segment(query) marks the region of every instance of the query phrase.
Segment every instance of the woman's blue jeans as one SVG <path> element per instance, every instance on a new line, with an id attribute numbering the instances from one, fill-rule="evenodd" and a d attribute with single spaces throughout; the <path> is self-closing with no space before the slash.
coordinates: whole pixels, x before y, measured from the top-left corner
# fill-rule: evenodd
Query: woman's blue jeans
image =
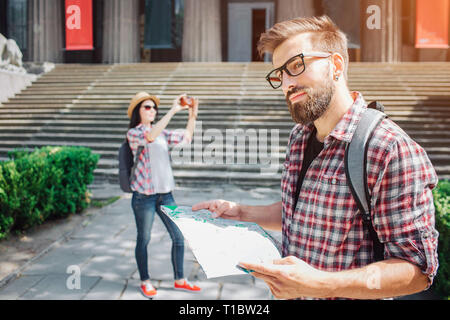
<path id="1" fill-rule="evenodd" d="M 133 192 L 131 203 L 135 218 L 137 229 L 137 237 L 135 251 L 135 255 L 141 281 L 150 279 L 148 271 L 148 258 L 147 247 L 151 237 L 151 231 L 155 215 L 155 211 L 158 214 L 165 226 L 172 240 L 171 258 L 175 280 L 184 278 L 183 268 L 184 252 L 184 238 L 178 227 L 160 209 L 160 205 L 175 206 L 176 204 L 171 193 L 147 195 Z"/>

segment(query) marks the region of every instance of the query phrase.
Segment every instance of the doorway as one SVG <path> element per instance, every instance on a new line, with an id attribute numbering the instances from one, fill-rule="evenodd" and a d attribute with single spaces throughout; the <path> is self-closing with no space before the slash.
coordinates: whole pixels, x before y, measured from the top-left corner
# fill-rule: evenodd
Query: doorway
<path id="1" fill-rule="evenodd" d="M 266 18 L 266 9 L 252 9 L 252 48 L 251 46 L 252 52 L 252 60 L 250 61 L 263 61 L 263 57 L 262 57 L 258 54 L 257 45 L 258 42 L 261 34 L 265 32 Z"/>
<path id="2" fill-rule="evenodd" d="M 258 41 L 261 33 L 272 26 L 274 22 L 274 2 L 248 2 L 246 3 L 234 2 L 228 4 L 228 61 L 232 62 L 269 61 L 269 57 L 266 53 L 264 58 L 259 57 L 256 47 Z"/>

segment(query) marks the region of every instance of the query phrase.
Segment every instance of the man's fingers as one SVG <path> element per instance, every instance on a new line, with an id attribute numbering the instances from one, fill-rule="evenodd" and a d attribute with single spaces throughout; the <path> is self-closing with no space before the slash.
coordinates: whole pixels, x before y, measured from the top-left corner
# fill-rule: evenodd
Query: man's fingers
<path id="1" fill-rule="evenodd" d="M 215 218 L 219 217 L 223 215 L 229 217 L 229 219 L 236 219 L 236 217 L 235 210 L 233 213 L 233 208 L 234 204 L 230 202 L 222 200 L 212 200 L 210 201 L 202 202 L 195 204 L 192 206 L 192 210 L 195 211 L 203 209 L 207 209 L 213 213 L 212 217 Z"/>
<path id="2" fill-rule="evenodd" d="M 207 203 L 205 202 L 200 202 L 202 203 L 197 203 L 193 205 L 191 209 L 194 211 L 197 211 L 202 209 L 206 209 L 207 205 Z"/>
<path id="3" fill-rule="evenodd" d="M 266 282 L 269 286 L 273 287 L 277 287 L 278 281 L 277 279 L 271 276 L 264 274 L 256 272 L 252 272 L 251 275 Z"/>
<path id="4" fill-rule="evenodd" d="M 206 209 L 212 211 L 215 209 L 214 206 L 214 201 L 205 201 L 193 205 L 192 208 L 193 211 L 197 211 L 202 209 Z"/>
<path id="5" fill-rule="evenodd" d="M 240 262 L 239 265 L 248 270 L 265 275 L 268 275 L 273 276 L 275 270 L 268 268 L 263 264 L 257 264 L 244 262 Z"/>
<path id="6" fill-rule="evenodd" d="M 277 259 L 273 260 L 273 264 L 276 265 L 290 265 L 295 264 L 295 258 L 291 256 L 289 256 L 281 259 Z"/>
<path id="7" fill-rule="evenodd" d="M 230 209 L 230 207 L 229 203 L 225 202 L 223 203 L 219 206 L 218 206 L 217 210 L 215 210 L 216 215 L 219 216 L 220 216 Z"/>
<path id="8" fill-rule="evenodd" d="M 251 270 L 257 273 L 261 274 L 275 278 L 285 277 L 287 273 L 288 275 L 292 269 L 292 264 L 282 264 L 276 265 L 272 263 L 263 263 L 259 264 L 245 263 L 242 262 L 238 264 L 247 270 Z"/>

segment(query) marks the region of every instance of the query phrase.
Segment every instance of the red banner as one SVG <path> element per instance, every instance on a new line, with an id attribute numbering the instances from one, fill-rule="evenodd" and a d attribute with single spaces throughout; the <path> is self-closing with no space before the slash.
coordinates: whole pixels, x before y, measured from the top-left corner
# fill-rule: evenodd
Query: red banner
<path id="1" fill-rule="evenodd" d="M 65 0 L 65 14 L 66 44 L 66 50 L 93 50 L 93 27 L 92 4 L 92 0 Z"/>
<path id="2" fill-rule="evenodd" d="M 416 48 L 449 48 L 448 43 L 449 17 L 449 0 L 416 0 Z"/>

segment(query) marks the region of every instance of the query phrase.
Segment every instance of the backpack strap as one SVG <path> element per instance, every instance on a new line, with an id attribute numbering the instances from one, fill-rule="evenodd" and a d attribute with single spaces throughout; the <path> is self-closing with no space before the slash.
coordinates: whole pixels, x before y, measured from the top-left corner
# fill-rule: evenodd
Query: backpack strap
<path id="1" fill-rule="evenodd" d="M 384 259 L 384 246 L 379 240 L 371 221 L 370 198 L 367 181 L 367 158 L 368 142 L 372 136 L 373 132 L 380 122 L 387 116 L 382 112 L 371 108 L 372 106 L 377 107 L 376 103 L 369 106 L 363 113 L 352 138 L 351 142 L 347 145 L 345 155 L 345 173 L 353 196 L 362 215 L 363 224 L 368 230 L 373 243 L 374 257 L 375 261 L 379 261 Z"/>

